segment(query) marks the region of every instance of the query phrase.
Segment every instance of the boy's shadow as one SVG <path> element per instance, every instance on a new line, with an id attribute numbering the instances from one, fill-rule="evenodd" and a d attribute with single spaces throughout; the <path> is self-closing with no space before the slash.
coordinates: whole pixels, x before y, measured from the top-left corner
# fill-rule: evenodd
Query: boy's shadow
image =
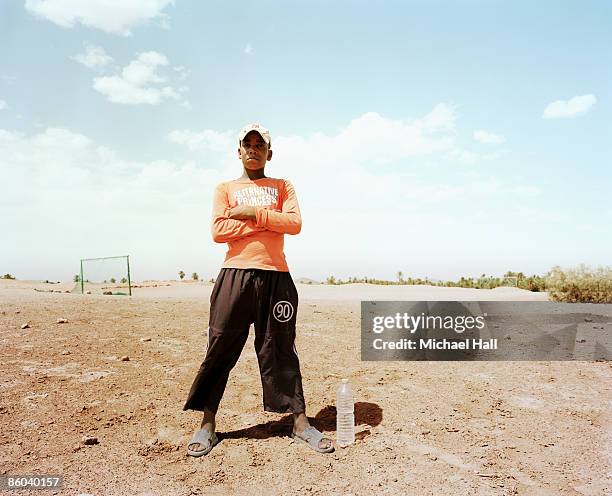
<path id="1" fill-rule="evenodd" d="M 293 424 L 293 416 L 290 414 L 282 417 L 281 419 L 255 425 L 247 428 L 231 431 L 217 433 L 220 439 L 237 439 L 241 438 L 262 439 L 266 439 L 272 437 L 283 437 L 291 435 Z M 380 424 L 383 417 L 381 408 L 376 404 L 364 402 L 355 402 L 355 427 L 363 424 L 369 427 L 355 434 L 356 439 L 363 439 L 371 434 L 369 428 L 374 427 Z M 336 431 L 336 407 L 328 405 L 322 409 L 314 417 L 308 417 L 309 421 L 311 425 L 322 431 Z"/>

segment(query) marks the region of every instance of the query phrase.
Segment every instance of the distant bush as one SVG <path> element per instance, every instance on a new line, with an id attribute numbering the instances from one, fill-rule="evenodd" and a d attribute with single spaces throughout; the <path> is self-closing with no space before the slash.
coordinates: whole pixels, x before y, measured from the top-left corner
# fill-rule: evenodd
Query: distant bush
<path id="1" fill-rule="evenodd" d="M 0 278 L 5 279 L 14 280 L 15 278 L 15 277 L 8 273 L 4 275 Z"/>
<path id="2" fill-rule="evenodd" d="M 549 292 L 551 300 L 562 302 L 612 303 L 612 267 L 600 267 L 595 269 L 582 265 L 577 268 L 564 271 L 559 267 L 555 267 L 545 276 L 534 275 L 528 276 L 521 272 L 508 271 L 501 277 L 489 276 L 482 274 L 479 278 L 463 277 L 456 281 L 433 281 L 427 278 L 419 278 L 405 277 L 401 271 L 397 273 L 397 281 L 391 281 L 365 277 L 350 277 L 345 281 L 332 275 L 327 278 L 326 283 L 330 285 L 336 285 L 360 283 L 383 285 L 395 285 L 399 284 L 416 285 L 426 285 L 480 289 L 492 289 L 510 284 L 514 287 L 534 292 Z"/>
<path id="3" fill-rule="evenodd" d="M 192 276 L 192 280 L 197 281 L 199 280 L 199 277 L 197 273 L 195 272 L 193 272 L 191 278 Z"/>
<path id="4" fill-rule="evenodd" d="M 518 280 L 518 288 L 525 289 L 534 292 L 542 292 L 547 290 L 547 282 L 545 277 L 533 275 L 533 276 L 526 277 Z"/>
<path id="5" fill-rule="evenodd" d="M 124 284 L 128 282 L 127 278 L 123 277 L 121 280 L 121 283 L 125 283 Z"/>
<path id="6" fill-rule="evenodd" d="M 555 267 L 550 271 L 546 282 L 550 297 L 553 301 L 566 302 L 607 303 L 612 303 L 612 267 L 610 266 L 593 269 L 585 265 L 581 265 L 576 268 L 564 270 L 560 267 Z"/>

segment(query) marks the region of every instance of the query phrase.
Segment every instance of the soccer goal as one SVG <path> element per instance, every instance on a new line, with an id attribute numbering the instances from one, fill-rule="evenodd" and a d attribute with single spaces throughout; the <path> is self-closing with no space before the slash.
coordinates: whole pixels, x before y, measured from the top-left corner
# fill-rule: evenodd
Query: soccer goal
<path id="1" fill-rule="evenodd" d="M 80 260 L 80 274 L 74 277 L 76 284 L 75 289 L 83 294 L 126 295 L 131 296 L 131 280 L 130 273 L 129 256 L 117 256 L 113 257 L 107 257 L 83 259 Z"/>

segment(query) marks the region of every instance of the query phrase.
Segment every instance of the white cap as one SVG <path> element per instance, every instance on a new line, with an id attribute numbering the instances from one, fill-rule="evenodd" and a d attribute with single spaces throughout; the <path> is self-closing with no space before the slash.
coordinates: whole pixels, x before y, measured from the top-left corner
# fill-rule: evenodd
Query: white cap
<path id="1" fill-rule="evenodd" d="M 251 123 L 242 128 L 238 136 L 239 145 L 246 135 L 251 131 L 255 131 L 259 134 L 269 147 L 271 147 L 271 138 L 268 129 L 264 128 L 261 124 L 257 123 Z"/>

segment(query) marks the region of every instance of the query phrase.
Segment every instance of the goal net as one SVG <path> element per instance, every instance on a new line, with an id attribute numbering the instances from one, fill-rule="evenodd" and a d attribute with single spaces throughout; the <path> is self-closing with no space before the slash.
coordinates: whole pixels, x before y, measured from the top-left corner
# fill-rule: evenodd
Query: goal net
<path id="1" fill-rule="evenodd" d="M 106 257 L 85 259 L 81 259 L 80 264 L 80 273 L 74 277 L 76 284 L 73 292 L 79 292 L 83 294 L 128 295 L 131 295 L 131 282 L 130 275 L 129 256 L 118 256 L 114 257 Z"/>

